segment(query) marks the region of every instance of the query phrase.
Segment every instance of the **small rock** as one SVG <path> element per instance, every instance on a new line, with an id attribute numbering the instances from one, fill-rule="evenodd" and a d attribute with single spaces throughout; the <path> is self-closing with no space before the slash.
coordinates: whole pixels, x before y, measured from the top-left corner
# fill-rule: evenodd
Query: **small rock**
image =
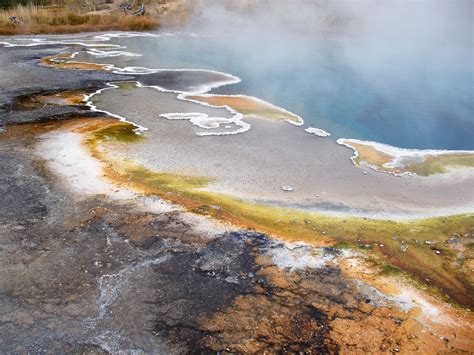
<path id="1" fill-rule="evenodd" d="M 408 248 L 408 244 L 407 246 L 403 240 L 400 245 L 400 250 L 404 252 L 406 252 Z"/>
<path id="2" fill-rule="evenodd" d="M 237 277 L 233 277 L 229 276 L 230 277 L 227 277 L 223 280 L 229 283 L 235 284 L 239 284 L 239 281 Z"/>
<path id="3" fill-rule="evenodd" d="M 170 219 L 168 215 L 164 214 L 160 215 L 159 215 L 155 218 L 155 222 L 160 223 L 165 223 L 169 222 Z"/>
<path id="4" fill-rule="evenodd" d="M 283 185 L 282 184 L 281 189 L 286 192 L 290 192 L 294 190 L 295 189 L 291 186 L 287 185 Z"/>

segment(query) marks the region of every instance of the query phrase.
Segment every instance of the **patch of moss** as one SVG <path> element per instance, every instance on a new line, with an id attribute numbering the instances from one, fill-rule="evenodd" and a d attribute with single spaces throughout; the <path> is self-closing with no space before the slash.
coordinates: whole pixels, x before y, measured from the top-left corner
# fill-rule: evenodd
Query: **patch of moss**
<path id="1" fill-rule="evenodd" d="M 136 127 L 130 124 L 120 124 L 118 125 L 114 125 L 100 130 L 94 133 L 96 138 L 104 141 L 107 140 L 112 140 L 121 142 L 132 143 L 140 141 L 144 137 L 136 132 Z"/>
<path id="2" fill-rule="evenodd" d="M 474 154 L 444 154 L 446 155 L 431 156 L 427 157 L 425 161 L 419 164 L 413 165 L 408 167 L 407 170 L 421 176 L 426 176 L 431 175 L 437 173 L 442 173 L 446 172 L 447 168 L 451 167 L 474 167 Z"/>
<path id="3" fill-rule="evenodd" d="M 134 180 L 138 180 L 152 188 L 163 189 L 169 192 L 178 193 L 206 187 L 211 180 L 207 178 L 167 173 L 161 173 L 155 172 L 140 166 L 133 166 L 126 169 L 125 173 Z"/>
<path id="4" fill-rule="evenodd" d="M 354 247 L 355 246 L 347 242 L 343 241 L 337 241 L 337 242 L 333 244 L 333 247 L 337 249 L 353 249 Z"/>
<path id="5" fill-rule="evenodd" d="M 399 275 L 404 273 L 403 270 L 398 267 L 395 266 L 390 264 L 383 264 L 381 270 L 381 274 L 386 275 Z"/>
<path id="6" fill-rule="evenodd" d="M 115 84 L 119 89 L 124 90 L 131 90 L 136 88 L 137 86 L 136 82 L 129 81 L 125 81 L 123 82 L 114 82 L 114 86 Z"/>

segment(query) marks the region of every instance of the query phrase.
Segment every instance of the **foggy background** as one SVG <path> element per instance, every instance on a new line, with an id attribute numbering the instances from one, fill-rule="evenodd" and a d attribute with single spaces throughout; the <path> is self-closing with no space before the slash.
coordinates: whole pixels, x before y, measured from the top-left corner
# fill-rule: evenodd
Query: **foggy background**
<path id="1" fill-rule="evenodd" d="M 255 37 L 284 34 L 307 35 L 320 35 L 324 33 L 342 33 L 370 37 L 383 36 L 389 39 L 398 39 L 403 36 L 410 36 L 412 41 L 419 40 L 436 42 L 451 41 L 468 42 L 472 43 L 473 35 L 472 26 L 474 3 L 470 0 L 278 0 L 203 0 L 195 2 L 189 28 L 208 33 L 230 33 L 237 36 L 251 35 Z"/>
<path id="2" fill-rule="evenodd" d="M 474 91 L 473 22 L 474 0 L 262 0 L 197 0 L 184 32 L 196 33 L 204 36 L 167 37 L 156 41 L 149 39 L 126 42 L 130 50 L 145 54 L 141 65 L 156 68 L 199 68 L 219 70 L 241 77 L 241 84 L 223 87 L 213 92 L 229 94 L 245 94 L 261 98 L 300 115 L 309 126 L 318 127 L 331 132 L 333 140 L 342 137 L 377 141 L 405 148 L 464 149 L 474 150 Z"/>

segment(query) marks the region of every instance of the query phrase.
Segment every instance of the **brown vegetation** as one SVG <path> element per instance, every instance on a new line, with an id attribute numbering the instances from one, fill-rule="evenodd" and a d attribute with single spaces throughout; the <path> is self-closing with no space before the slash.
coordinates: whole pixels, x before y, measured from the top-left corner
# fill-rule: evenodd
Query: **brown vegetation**
<path id="1" fill-rule="evenodd" d="M 92 31 L 121 30 L 134 31 L 143 31 L 156 29 L 163 23 L 169 24 L 181 22 L 185 20 L 192 1 L 188 3 L 178 0 L 167 0 L 163 1 L 153 0 L 143 1 L 146 5 L 146 16 L 133 16 L 121 10 L 118 2 L 96 6 L 90 6 L 89 2 L 75 1 L 71 4 L 56 6 L 43 7 L 32 5 L 23 6 L 19 5 L 10 9 L 0 11 L 0 35 L 35 34 L 58 33 L 74 33 Z M 14 23 L 9 19 L 13 16 L 17 19 L 19 23 Z"/>

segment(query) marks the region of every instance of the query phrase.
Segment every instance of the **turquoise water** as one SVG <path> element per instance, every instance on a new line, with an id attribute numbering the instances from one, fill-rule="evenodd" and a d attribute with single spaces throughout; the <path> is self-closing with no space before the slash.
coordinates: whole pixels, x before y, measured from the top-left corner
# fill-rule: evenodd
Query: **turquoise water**
<path id="1" fill-rule="evenodd" d="M 112 42 L 127 45 L 127 50 L 143 54 L 143 56 L 126 64 L 154 68 L 192 68 L 213 69 L 239 76 L 243 80 L 239 84 L 222 87 L 212 92 L 228 94 L 245 94 L 255 96 L 287 109 L 301 116 L 307 125 L 321 128 L 330 132 L 335 139 L 342 137 L 376 141 L 404 148 L 435 149 L 474 149 L 474 61 L 472 47 L 468 44 L 450 44 L 446 41 L 438 46 L 378 40 L 367 41 L 354 38 L 300 38 L 279 36 L 277 40 L 259 42 L 257 38 L 239 38 L 238 42 L 231 36 L 198 37 L 185 35 L 171 37 L 116 39 Z"/>

